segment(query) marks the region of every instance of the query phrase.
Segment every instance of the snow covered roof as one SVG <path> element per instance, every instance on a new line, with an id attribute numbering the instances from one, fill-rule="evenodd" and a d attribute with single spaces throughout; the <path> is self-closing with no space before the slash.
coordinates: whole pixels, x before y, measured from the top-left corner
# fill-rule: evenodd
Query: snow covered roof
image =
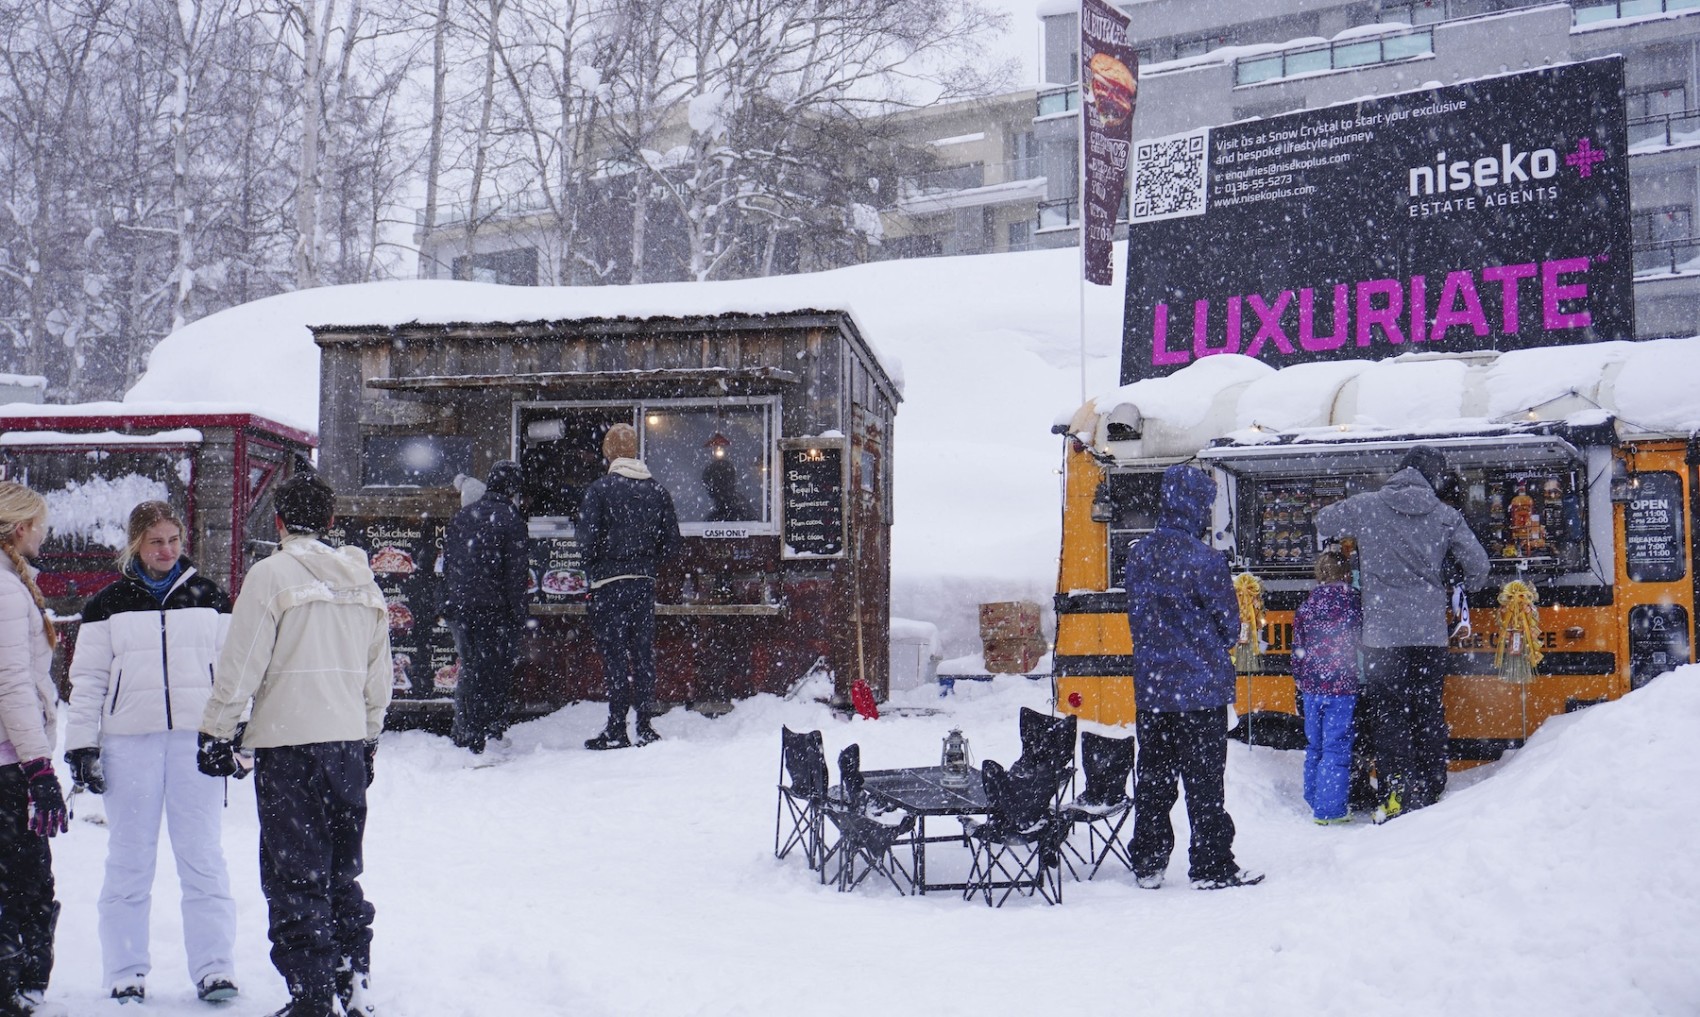
<path id="1" fill-rule="evenodd" d="M 144 445 L 167 445 L 200 444 L 203 440 L 202 432 L 193 428 L 180 428 L 150 433 L 123 433 L 110 430 L 93 432 L 29 431 L 8 431 L 0 434 L 0 446 L 41 445 L 88 445 L 104 447 L 127 444 Z"/>
<path id="2" fill-rule="evenodd" d="M 1143 380 L 1108 392 L 1089 402 L 1069 420 L 1069 431 L 1122 460 L 1187 456 L 1220 439 L 1255 445 L 1283 436 L 1316 439 L 1402 434 L 1460 434 L 1499 430 L 1539 420 L 1593 425 L 1614 417 L 1629 433 L 1684 434 L 1700 429 L 1700 392 L 1691 381 L 1700 374 L 1700 337 L 1632 342 L 1622 341 L 1497 353 L 1407 354 L 1381 361 L 1354 360 L 1296 365 L 1279 370 L 1235 353 L 1208 357 L 1166 377 Z"/>

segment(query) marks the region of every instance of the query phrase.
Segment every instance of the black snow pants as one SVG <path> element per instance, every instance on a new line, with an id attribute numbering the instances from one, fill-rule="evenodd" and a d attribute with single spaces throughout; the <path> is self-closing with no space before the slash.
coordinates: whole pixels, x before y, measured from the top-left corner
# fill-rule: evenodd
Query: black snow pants
<path id="1" fill-rule="evenodd" d="M 1236 829 L 1224 806 L 1227 741 L 1226 708 L 1179 712 L 1137 711 L 1138 752 L 1136 769 L 1134 830 L 1131 849 L 1136 875 L 1159 875 L 1166 869 L 1175 841 L 1170 815 L 1179 795 L 1178 783 L 1184 785 L 1191 835 L 1189 855 L 1189 878 L 1195 880 L 1229 879 L 1239 871 L 1231 848 Z"/>
<path id="2" fill-rule="evenodd" d="M 509 616 L 472 615 L 452 622 L 451 627 L 462 669 L 454 694 L 454 716 L 450 734 L 454 744 L 481 749 L 486 739 L 501 736 L 506 728 L 512 681 L 519 660 L 521 624 Z"/>
<path id="3" fill-rule="evenodd" d="M 605 687 L 612 714 L 632 707 L 641 715 L 652 714 L 656 677 L 654 650 L 655 620 L 654 604 L 656 584 L 651 578 L 617 580 L 592 590 L 588 616 L 603 664 Z"/>
<path id="4" fill-rule="evenodd" d="M 1375 764 L 1383 795 L 1393 788 L 1400 789 L 1402 806 L 1407 809 L 1421 808 L 1434 803 L 1445 789 L 1447 777 L 1447 748 L 1449 730 L 1444 717 L 1443 692 L 1449 652 L 1446 647 L 1406 646 L 1382 648 L 1364 647 L 1365 669 L 1361 697 L 1374 750 Z"/>
<path id="5" fill-rule="evenodd" d="M 29 810 L 27 783 L 19 764 L 0 765 L 0 991 L 46 990 L 54 960 L 54 932 L 61 905 L 53 898 L 55 890 L 49 840 L 30 831 L 27 825 Z"/>
<path id="6" fill-rule="evenodd" d="M 367 808 L 363 743 L 356 740 L 257 749 L 255 774 L 260 830 L 260 880 L 269 905 L 271 957 L 294 997 L 326 998 L 335 991 L 337 964 L 347 957 L 356 970 L 369 971 L 374 908 L 364 898 L 358 880 L 363 868 L 362 844 Z"/>

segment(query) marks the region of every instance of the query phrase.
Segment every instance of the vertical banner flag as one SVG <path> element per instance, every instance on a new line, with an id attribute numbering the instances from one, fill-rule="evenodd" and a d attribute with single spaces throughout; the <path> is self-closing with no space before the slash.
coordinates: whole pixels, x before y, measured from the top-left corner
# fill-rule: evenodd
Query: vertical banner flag
<path id="1" fill-rule="evenodd" d="M 1137 56 L 1127 41 L 1129 18 L 1104 0 L 1081 0 L 1081 99 L 1083 139 L 1082 250 L 1085 279 L 1100 286 L 1112 284 L 1112 249 L 1116 219 L 1126 190 L 1126 176 L 1137 88 Z"/>

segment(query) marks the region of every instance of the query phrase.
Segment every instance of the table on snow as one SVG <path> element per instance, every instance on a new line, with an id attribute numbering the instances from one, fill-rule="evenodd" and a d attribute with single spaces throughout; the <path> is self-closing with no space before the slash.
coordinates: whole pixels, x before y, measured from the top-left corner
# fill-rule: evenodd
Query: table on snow
<path id="1" fill-rule="evenodd" d="M 928 816 L 955 817 L 985 815 L 989 809 L 978 768 L 971 768 L 966 786 L 948 786 L 943 781 L 946 772 L 938 766 L 864 772 L 864 786 L 870 797 L 883 805 L 904 810 L 916 816 L 917 826 L 908 841 L 912 848 L 914 871 L 914 893 L 923 894 L 930 890 L 964 890 L 967 883 L 929 883 L 926 878 L 925 849 L 927 844 L 964 840 L 960 830 L 948 836 L 927 836 L 926 825 Z"/>

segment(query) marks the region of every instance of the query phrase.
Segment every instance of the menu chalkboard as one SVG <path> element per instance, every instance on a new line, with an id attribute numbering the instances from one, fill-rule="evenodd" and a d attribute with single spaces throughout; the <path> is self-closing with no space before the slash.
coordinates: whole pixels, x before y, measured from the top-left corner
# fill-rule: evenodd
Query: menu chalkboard
<path id="1" fill-rule="evenodd" d="M 840 445 L 816 445 L 782 448 L 782 466 L 783 558 L 825 558 L 842 557 L 846 549 L 844 497 L 844 447 Z"/>
<path id="2" fill-rule="evenodd" d="M 1683 512 L 1681 479 L 1675 472 L 1646 472 L 1637 475 L 1635 490 L 1625 506 L 1624 519 L 1626 571 L 1630 580 L 1638 582 L 1668 582 L 1682 579 L 1686 574 L 1686 550 L 1683 544 Z"/>
<path id="3" fill-rule="evenodd" d="M 378 586 L 388 605 L 393 675 L 393 695 L 397 698 L 424 698 L 451 695 L 458 680 L 459 668 L 450 630 L 436 619 L 441 606 L 441 559 L 446 526 L 443 522 L 401 518 L 351 519 L 327 533 L 327 543 L 355 545 L 366 551 Z"/>
<path id="4" fill-rule="evenodd" d="M 588 579 L 584 570 L 582 554 L 575 538 L 564 535 L 530 539 L 530 576 L 528 584 L 530 602 L 539 604 L 578 602 L 584 601 L 589 591 Z"/>

